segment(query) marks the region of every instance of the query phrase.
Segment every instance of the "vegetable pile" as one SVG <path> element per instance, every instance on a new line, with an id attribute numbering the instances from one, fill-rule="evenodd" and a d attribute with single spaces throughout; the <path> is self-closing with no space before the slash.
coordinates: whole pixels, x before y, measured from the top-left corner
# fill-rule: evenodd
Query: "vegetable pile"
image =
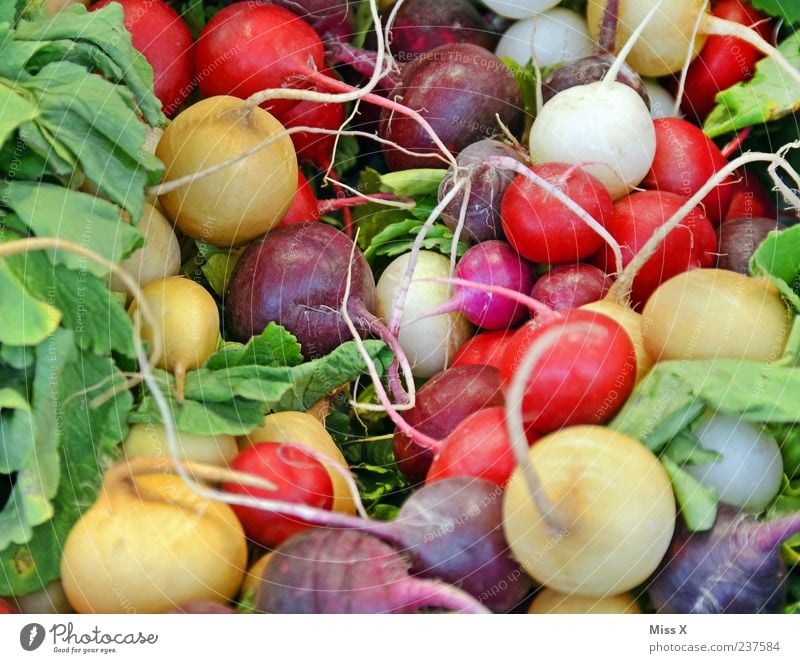
<path id="1" fill-rule="evenodd" d="M 760 0 L 612 0 L 284 1 L 116 0 L 24 3 L 0 2 L 0 612 L 218 612 L 717 613 L 800 612 L 800 127 L 800 15 L 791 4 Z"/>

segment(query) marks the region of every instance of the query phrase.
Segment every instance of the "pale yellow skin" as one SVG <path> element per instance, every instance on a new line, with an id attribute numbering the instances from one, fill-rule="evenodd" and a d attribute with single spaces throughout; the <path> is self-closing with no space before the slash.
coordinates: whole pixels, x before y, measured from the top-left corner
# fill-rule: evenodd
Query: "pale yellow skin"
<path id="1" fill-rule="evenodd" d="M 185 234 L 215 246 L 226 247 L 244 244 L 267 232 L 280 222 L 293 201 L 297 187 L 297 159 L 290 136 L 283 135 L 270 145 L 215 173 L 160 196 L 159 200 L 165 211 Z M 216 96 L 199 101 L 180 113 L 166 128 L 156 149 L 156 156 L 166 165 L 165 181 L 174 180 L 213 166 L 243 153 L 285 130 L 283 125 L 268 112 L 256 106 L 248 115 L 242 112 L 243 100 L 228 96 Z"/>
<path id="2" fill-rule="evenodd" d="M 112 484 L 106 483 L 97 501 L 80 519 L 67 537 L 61 562 L 62 584 L 72 606 L 79 613 L 164 613 L 185 601 L 202 599 L 226 601 L 235 595 L 241 584 L 247 562 L 247 544 L 241 525 L 229 506 L 197 496 L 179 477 L 168 474 L 150 474 Z"/>
<path id="3" fill-rule="evenodd" d="M 561 593 L 545 587 L 535 597 L 528 609 L 528 614 L 640 614 L 641 610 L 632 595 L 626 594 L 596 598 L 585 597 Z"/>
<path id="4" fill-rule="evenodd" d="M 54 14 L 59 12 L 65 8 L 75 4 L 81 4 L 88 7 L 89 5 L 89 0 L 46 0 L 46 10 L 48 14 Z"/>
<path id="5" fill-rule="evenodd" d="M 239 599 L 243 600 L 251 589 L 257 590 L 261 581 L 261 576 L 273 553 L 268 552 L 255 561 L 247 571 L 239 592 Z"/>
<path id="6" fill-rule="evenodd" d="M 768 362 L 778 360 L 783 352 L 791 324 L 790 312 L 778 293 L 767 281 L 753 278 L 726 270 L 710 269 L 696 269 L 675 276 L 658 287 L 648 300 L 643 310 L 642 326 L 645 349 L 654 361 L 687 359 L 692 360 L 726 358 Z"/>
<path id="7" fill-rule="evenodd" d="M 176 431 L 177 440 L 179 449 L 179 458 L 186 460 L 223 467 L 227 467 L 238 453 L 238 448 L 235 437 L 223 434 L 219 434 L 212 436 L 205 436 Z M 142 456 L 165 458 L 170 458 L 165 426 L 157 424 L 138 423 L 132 426 L 124 443 L 124 453 L 130 458 Z"/>
<path id="8" fill-rule="evenodd" d="M 153 281 L 141 290 L 161 328 L 156 331 L 143 321 L 140 333 L 144 341 L 151 341 L 158 332 L 162 341 L 163 352 L 157 364 L 159 368 L 173 372 L 180 386 L 186 371 L 200 367 L 216 349 L 219 336 L 219 313 L 213 297 L 198 283 L 182 277 L 175 276 Z M 135 299 L 129 310 L 131 316 L 137 310 Z"/>
<path id="9" fill-rule="evenodd" d="M 658 77 L 681 71 L 691 44 L 692 58 L 697 55 L 705 43 L 707 36 L 700 30 L 692 44 L 691 39 L 698 16 L 703 9 L 704 0 L 666 0 L 652 20 L 644 30 L 627 59 L 627 63 L 641 75 L 648 77 Z M 619 0 L 619 20 L 616 47 L 619 50 L 653 7 L 657 4 L 657 0 Z M 604 9 L 608 0 L 589 0 L 587 8 L 587 20 L 592 37 L 597 39 Z"/>
<path id="10" fill-rule="evenodd" d="M 554 529 L 541 515 L 530 499 L 527 485 L 518 468 L 513 474 L 504 497 L 504 531 L 514 556 L 537 582 L 560 592 L 589 597 L 601 597 L 629 591 L 648 578 L 662 560 L 674 531 L 676 512 L 672 488 L 666 473 L 656 456 L 637 440 L 600 426 L 578 426 L 563 429 L 542 438 L 531 447 L 529 457 L 542 482 L 544 492 L 566 523 L 566 530 Z"/>
<path id="11" fill-rule="evenodd" d="M 146 244 L 120 263 L 120 267 L 127 271 L 138 283 L 142 287 L 156 280 L 178 274 L 181 267 L 180 246 L 171 224 L 161 212 L 149 203 L 145 203 L 143 213 L 138 226 L 139 231 L 144 235 Z M 112 274 L 110 284 L 112 290 L 126 292 L 125 286 L 117 276 Z"/>
<path id="12" fill-rule="evenodd" d="M 331 436 L 320 422 L 312 415 L 302 412 L 288 411 L 267 415 L 262 426 L 245 435 L 240 436 L 237 440 L 241 449 L 260 442 L 293 442 L 311 448 L 324 454 L 337 462 L 342 469 L 349 473 L 347 462 Z M 355 504 L 343 475 L 328 463 L 322 462 L 330 476 L 334 493 L 333 511 L 348 513 L 355 513 Z"/>
<path id="13" fill-rule="evenodd" d="M 633 343 L 636 355 L 637 365 L 637 382 L 643 379 L 653 366 L 653 362 L 645 350 L 642 335 L 641 322 L 642 316 L 629 307 L 611 300 L 605 299 L 580 306 L 580 308 L 600 313 L 614 320 L 627 332 Z"/>
<path id="14" fill-rule="evenodd" d="M 421 281 L 425 278 L 450 276 L 450 261 L 445 256 L 431 251 L 419 251 L 398 334 L 398 339 L 410 362 L 414 376 L 420 378 L 431 378 L 446 368 L 459 348 L 471 337 L 474 328 L 459 311 L 427 318 L 408 324 L 415 317 L 448 301 L 451 296 L 449 286 L 445 284 Z M 404 254 L 393 261 L 383 272 L 377 284 L 377 316 L 388 325 L 394 301 L 397 296 L 409 262 L 410 254 Z"/>

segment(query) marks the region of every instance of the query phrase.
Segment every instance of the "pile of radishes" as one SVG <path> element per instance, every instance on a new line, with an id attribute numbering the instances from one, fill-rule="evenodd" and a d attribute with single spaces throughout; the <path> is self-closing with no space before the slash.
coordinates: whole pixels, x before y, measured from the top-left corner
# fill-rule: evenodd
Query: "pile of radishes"
<path id="1" fill-rule="evenodd" d="M 709 410 L 692 433 L 720 459 L 690 468 L 698 483 L 715 488 L 723 505 L 711 531 L 693 534 L 682 524 L 669 474 L 644 443 L 606 427 L 658 361 L 730 359 L 769 363 L 781 360 L 795 315 L 769 282 L 746 275 L 749 258 L 767 232 L 781 227 L 768 195 L 742 166 L 762 160 L 788 167 L 778 156 L 724 153 L 695 123 L 713 108 L 713 92 L 745 79 L 764 50 L 774 57 L 767 24 L 741 0 L 722 0 L 707 11 L 699 0 L 589 0 L 586 17 L 543 0 L 487 1 L 480 11 L 466 0 L 427 4 L 397 1 L 369 37 L 374 52 L 350 46 L 346 2 L 234 3 L 221 8 L 194 41 L 179 16 L 161 0 L 122 0 L 136 44 L 154 68 L 156 92 L 171 119 L 154 150 L 166 169 L 142 224 L 146 246 L 124 263 L 143 291 L 129 306 L 144 340 L 159 347 L 157 366 L 173 374 L 179 403 L 187 372 L 201 367 L 223 339 L 245 342 L 275 321 L 297 337 L 307 360 L 371 336 L 382 339 L 396 355 L 384 378 L 370 366 L 378 405 L 395 422 L 395 463 L 416 487 L 391 523 L 366 518 L 346 459 L 315 413 L 278 412 L 246 435 L 203 437 L 152 424 L 134 425 L 124 445 L 126 458 L 107 472 L 103 493 L 70 533 L 62 557 L 62 589 L 76 612 L 207 610 L 239 600 L 263 612 L 412 612 L 424 607 L 469 612 L 639 612 L 641 604 L 665 612 L 779 611 L 787 571 L 777 551 L 782 540 L 800 529 L 800 514 L 765 523 L 756 519 L 781 489 L 783 467 L 777 442 L 754 425 Z M 359 192 L 334 173 L 336 139 L 360 124 L 345 117 L 361 108 L 367 118 L 359 139 L 381 151 L 388 169 L 447 168 L 433 209 L 413 249 L 374 272 L 355 241 L 349 207 L 365 202 L 409 206 L 400 196 Z M 177 235 L 230 251 L 237 262 L 222 298 L 182 275 Z M 545 67 L 569 63 L 544 77 L 534 118 L 525 114 L 519 83 L 499 55 Z M 425 233 L 440 218 L 469 248 L 459 259 L 421 248 Z M 346 202 L 319 201 L 299 165 L 328 174 Z M 737 78 L 728 67 L 726 29 L 750 59 Z M 672 76 L 683 119 L 653 78 Z M 509 19 L 504 36 L 493 34 L 487 9 Z M 319 217 L 342 208 L 341 231 Z M 765 201 L 745 217 L 739 196 Z M 145 300 L 152 319 L 136 314 Z"/>

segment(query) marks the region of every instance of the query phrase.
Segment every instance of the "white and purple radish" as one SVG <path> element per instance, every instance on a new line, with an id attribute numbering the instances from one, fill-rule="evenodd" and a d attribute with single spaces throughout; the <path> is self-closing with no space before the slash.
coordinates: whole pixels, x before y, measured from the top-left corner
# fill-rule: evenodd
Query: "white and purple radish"
<path id="1" fill-rule="evenodd" d="M 534 266 L 524 259 L 505 242 L 498 240 L 489 240 L 478 244 L 467 250 L 456 266 L 455 278 L 474 283 L 503 288 L 522 294 L 529 294 L 534 282 Z M 471 287 L 456 284 L 452 298 L 443 304 L 422 314 L 422 319 L 459 310 L 473 325 L 488 330 L 500 330 L 509 328 L 522 320 L 527 314 L 525 307 L 516 301 Z"/>
<path id="2" fill-rule="evenodd" d="M 779 549 L 782 542 L 800 531 L 800 512 L 763 522 L 729 505 L 720 504 L 714 526 L 707 532 L 691 532 L 683 523 L 679 523 L 662 565 L 647 582 L 647 592 L 657 612 L 664 614 L 714 614 L 727 613 L 750 614 L 779 612 L 786 600 L 787 568 Z"/>
<path id="3" fill-rule="evenodd" d="M 715 461 L 701 464 L 687 464 L 684 469 L 703 485 L 715 488 L 721 501 L 750 512 L 761 512 L 780 491 L 783 477 L 783 463 L 780 449 L 775 439 L 761 430 L 754 424 L 728 414 L 718 413 L 709 413 L 701 419 L 697 427 L 692 430 L 702 448 L 720 455 Z"/>
<path id="4" fill-rule="evenodd" d="M 346 530 L 317 529 L 300 534 L 283 543 L 273 552 L 256 584 L 255 606 L 256 612 L 276 614 L 390 614 L 413 613 L 423 608 L 435 608 L 464 613 L 487 613 L 487 609 L 464 591 L 441 582 L 410 576 L 407 562 L 400 553 L 379 539 L 364 533 Z"/>
<path id="5" fill-rule="evenodd" d="M 376 288 L 376 313 L 383 323 L 389 323 L 399 299 L 404 301 L 404 305 L 396 340 L 410 363 L 412 375 L 419 378 L 430 378 L 445 369 L 455 353 L 472 335 L 472 326 L 463 314 L 456 311 L 421 319 L 421 315 L 446 303 L 450 298 L 450 289 L 446 284 L 431 282 L 431 278 L 447 278 L 450 274 L 450 261 L 440 254 L 430 251 L 419 251 L 407 291 L 403 287 L 407 271 L 411 262 L 412 254 L 405 254 L 392 261 L 382 274 Z M 343 282 L 346 275 L 346 268 L 338 272 L 337 280 Z"/>
<path id="6" fill-rule="evenodd" d="M 515 172 L 486 161 L 492 157 L 508 157 L 524 163 L 525 158 L 519 150 L 494 139 L 484 139 L 471 144 L 460 151 L 456 159 L 457 169 L 451 166 L 441 183 L 438 196 L 440 203 L 454 186 L 456 179 L 470 179 L 469 197 L 464 214 L 462 230 L 459 239 L 469 242 L 480 242 L 496 239 L 504 239 L 500 213 L 500 209 L 504 194 L 515 177 Z M 464 198 L 466 194 L 464 190 L 460 190 L 442 211 L 442 218 L 447 226 L 455 232 L 458 227 Z"/>

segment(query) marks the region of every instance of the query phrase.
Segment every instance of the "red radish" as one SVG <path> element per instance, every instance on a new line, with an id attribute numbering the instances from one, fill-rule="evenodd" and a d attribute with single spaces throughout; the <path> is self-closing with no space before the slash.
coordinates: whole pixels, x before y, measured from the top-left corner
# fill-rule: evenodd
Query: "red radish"
<path id="1" fill-rule="evenodd" d="M 346 0 L 273 0 L 274 4 L 281 6 L 298 15 L 310 24 L 319 35 L 328 38 L 349 40 L 353 35 L 355 20 L 355 8 Z"/>
<path id="2" fill-rule="evenodd" d="M 775 194 L 770 194 L 758 179 L 756 175 L 747 169 L 742 169 L 733 176 L 734 180 L 730 186 L 732 194 L 725 221 L 742 217 L 749 218 L 760 217 L 777 218 L 777 209 L 775 205 Z"/>
<path id="3" fill-rule="evenodd" d="M 433 377 L 417 392 L 415 406 L 405 412 L 405 419 L 410 426 L 436 440 L 444 440 L 464 418 L 483 408 L 501 405 L 503 401 L 500 383 L 500 374 L 495 367 L 470 365 L 450 368 Z M 412 483 L 420 483 L 424 480 L 437 448 L 431 449 L 419 444 L 401 431 L 397 431 L 393 439 L 393 449 L 398 467 Z"/>
<path id="4" fill-rule="evenodd" d="M 549 193 L 520 174 L 507 190 L 503 198 L 501 210 L 503 228 L 508 241 L 515 250 L 531 261 L 544 263 L 562 263 L 580 260 L 589 256 L 601 247 L 604 240 L 579 217 Z M 601 224 L 605 224 L 613 215 L 614 209 L 611 197 L 600 181 L 580 168 L 560 163 L 544 163 L 531 168 L 532 172 L 559 188 Z"/>
<path id="5" fill-rule="evenodd" d="M 636 357 L 633 344 L 629 336 L 620 325 L 604 315 L 590 311 L 579 309 L 567 311 L 563 316 L 539 324 L 531 322 L 519 329 L 507 346 L 501 371 L 504 389 L 508 389 L 528 349 L 541 335 L 560 332 L 557 342 L 550 345 L 538 362 L 527 381 L 523 403 L 523 420 L 540 433 L 547 433 L 570 425 L 603 423 L 611 418 L 622 406 L 636 383 Z M 585 329 L 579 330 L 576 323 L 585 323 Z"/>
<path id="6" fill-rule="evenodd" d="M 162 103 L 163 113 L 171 118 L 188 98 L 194 86 L 194 40 L 187 25 L 174 9 L 161 0 L 101 0 L 91 6 L 89 11 L 99 10 L 112 2 L 119 2 L 123 8 L 125 28 L 131 33 L 133 46 L 142 54 L 153 69 L 154 79 L 154 94 Z"/>
<path id="7" fill-rule="evenodd" d="M 449 477 L 477 477 L 485 479 L 504 487 L 516 467 L 516 463 L 505 423 L 504 407 L 492 407 L 479 410 L 462 421 L 445 439 L 441 449 L 434 459 L 427 476 L 426 483 L 430 484 Z M 531 431 L 528 436 L 529 443 L 533 443 L 537 437 Z"/>
<path id="8" fill-rule="evenodd" d="M 432 50 L 403 67 L 400 82 L 390 94 L 391 98 L 410 108 L 419 109 L 446 147 L 454 153 L 481 139 L 490 138 L 500 131 L 496 115 L 513 134 L 522 129 L 523 112 L 519 86 L 508 67 L 491 52 L 472 44 L 446 44 Z M 406 149 L 428 154 L 433 156 L 412 156 L 396 148 L 384 146 L 384 154 L 391 170 L 441 166 L 441 159 L 436 157 L 438 146 L 433 143 L 430 135 L 414 118 L 401 116 L 390 108 L 383 108 L 379 133 L 384 138 Z"/>
<path id="9" fill-rule="evenodd" d="M 728 164 L 718 147 L 698 128 L 685 120 L 677 118 L 662 118 L 654 121 L 656 133 L 656 152 L 652 167 L 642 182 L 642 187 L 679 194 L 687 199 L 704 185 L 710 177 Z M 717 225 L 723 221 L 733 193 L 730 178 L 715 188 L 702 201 L 706 215 L 713 224 Z"/>
<path id="10" fill-rule="evenodd" d="M 687 72 L 681 108 L 687 115 L 700 120 L 704 119 L 714 107 L 716 94 L 740 82 L 748 81 L 755 74 L 755 63 L 763 57 L 761 52 L 745 41 L 729 36 L 710 35 L 698 56 L 690 65 Z M 750 3 L 739 0 L 721 0 L 712 4 L 712 15 L 753 28 L 764 40 L 770 40 L 773 26 L 767 16 L 753 8 Z"/>
<path id="11" fill-rule="evenodd" d="M 699 206 L 695 207 L 666 237 L 657 250 L 637 273 L 631 289 L 631 302 L 635 307 L 643 304 L 658 285 L 675 275 L 693 268 L 711 266 L 715 260 L 716 238 L 713 227 Z M 628 265 L 636 254 L 662 225 L 676 213 L 687 200 L 677 194 L 657 191 L 646 191 L 635 193 L 615 203 L 615 213 L 607 224 L 608 229 L 622 248 L 624 265 Z M 613 258 L 608 247 L 603 247 L 592 260 L 608 273 L 614 270 Z"/>
<path id="12" fill-rule="evenodd" d="M 17 610 L 13 606 L 13 605 L 6 600 L 0 596 L 0 614 L 17 614 Z"/>
<path id="13" fill-rule="evenodd" d="M 594 266 L 581 263 L 576 264 L 556 266 L 538 279 L 531 292 L 531 296 L 554 310 L 563 310 L 577 308 L 589 303 L 602 299 L 608 291 L 612 280 L 606 273 Z"/>
<path id="14" fill-rule="evenodd" d="M 277 227 L 285 226 L 298 223 L 318 221 L 320 217 L 319 210 L 319 202 L 312 187 L 303 173 L 298 169 L 298 184 L 297 193 L 290 207 Z"/>
<path id="15" fill-rule="evenodd" d="M 454 357 L 450 367 L 473 365 L 484 365 L 500 368 L 506 344 L 514 334 L 516 330 L 499 330 L 479 333 L 463 345 Z"/>
<path id="16" fill-rule="evenodd" d="M 529 292 L 534 281 L 533 266 L 519 256 L 507 243 L 497 240 L 490 240 L 471 247 L 458 262 L 454 277 L 475 283 L 504 288 L 524 294 Z M 490 330 L 505 329 L 521 321 L 527 315 L 523 305 L 506 297 L 499 296 L 461 285 L 456 285 L 452 299 L 440 306 L 425 312 L 422 317 L 428 317 L 458 310 L 471 322 L 477 326 Z"/>
<path id="17" fill-rule="evenodd" d="M 333 489 L 330 476 L 322 464 L 298 445 L 264 442 L 246 448 L 230 463 L 231 469 L 256 475 L 276 485 L 278 489 L 273 492 L 229 482 L 222 483 L 222 489 L 233 494 L 240 494 L 284 500 L 288 502 L 304 504 L 322 509 L 330 510 L 333 504 Z M 232 505 L 233 509 L 250 539 L 266 547 L 273 547 L 310 526 L 296 519 L 246 506 Z"/>

